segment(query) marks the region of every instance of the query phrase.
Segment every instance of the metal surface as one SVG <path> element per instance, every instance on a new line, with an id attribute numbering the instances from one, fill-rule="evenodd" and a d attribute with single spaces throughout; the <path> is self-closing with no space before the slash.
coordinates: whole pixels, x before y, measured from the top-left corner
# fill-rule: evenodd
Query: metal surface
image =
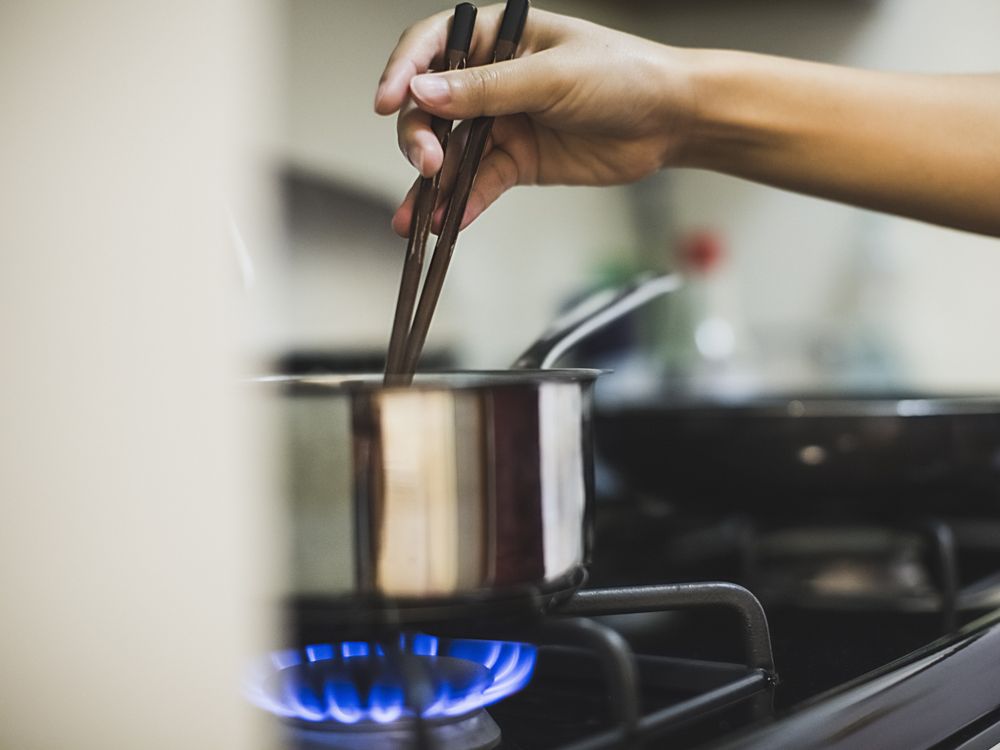
<path id="1" fill-rule="evenodd" d="M 516 369 L 543 369 L 551 367 L 569 350 L 577 343 L 634 310 L 657 298 L 680 288 L 682 281 L 678 274 L 657 276 L 642 275 L 622 288 L 604 290 L 586 298 L 558 318 L 549 330 L 516 359 L 512 367 Z"/>
<path id="2" fill-rule="evenodd" d="M 762 695 L 766 697 L 769 685 L 767 673 L 759 669 L 709 690 L 695 697 L 641 717 L 637 725 L 638 735 L 644 738 L 644 744 L 639 744 L 625 728 L 619 727 L 562 747 L 558 750 L 604 750 L 615 748 L 652 747 L 649 740 L 670 728 L 675 728 L 685 723 L 719 710 L 739 701 Z"/>
<path id="3" fill-rule="evenodd" d="M 560 721 L 549 714 L 550 704 L 531 696 L 533 682 L 519 695 L 494 705 L 494 717 L 503 731 L 500 747 L 556 747 L 560 749 L 658 747 L 657 740 L 673 742 L 687 728 L 712 735 L 715 721 L 746 721 L 772 715 L 774 672 L 748 664 L 637 656 L 626 640 L 616 631 L 579 615 L 687 609 L 698 610 L 726 606 L 744 613 L 739 624 L 745 640 L 759 645 L 748 653 L 765 665 L 771 663 L 767 625 L 752 596 L 742 588 L 726 584 L 693 584 L 680 586 L 653 586 L 634 589 L 602 589 L 580 592 L 552 613 L 560 615 L 534 623 L 516 623 L 506 627 L 486 620 L 477 626 L 454 623 L 466 637 L 532 640 L 558 676 L 550 687 L 562 695 L 571 690 L 568 705 L 572 708 L 575 695 L 589 695 L 592 702 L 580 705 L 580 711 L 593 711 L 596 717 L 580 715 L 576 721 L 590 726 L 555 743 L 544 741 L 523 725 L 506 738 L 508 723 L 530 715 L 543 722 Z M 423 729 L 425 747 L 464 747 L 458 735 L 443 744 L 437 734 L 437 722 L 427 722 Z M 407 732 L 395 737 L 409 742 L 408 748 L 418 748 L 419 728 L 411 722 Z M 420 693 L 421 675 L 413 675 L 412 693 Z M 414 695 L 409 704 L 419 706 L 427 700 Z M 377 746 L 393 747 L 379 736 Z M 689 740 L 681 739 L 677 747 L 690 747 Z M 349 731 L 334 734 L 352 739 Z M 322 743 L 302 746 L 321 749 Z"/>
<path id="4" fill-rule="evenodd" d="M 956 630 L 958 621 L 959 577 L 957 566 L 957 555 L 955 537 L 949 525 L 937 519 L 928 519 L 922 525 L 930 543 L 939 582 L 943 631 L 947 634 Z"/>
<path id="5" fill-rule="evenodd" d="M 618 725 L 615 729 L 569 746 L 574 750 L 608 747 L 633 747 L 639 736 L 646 737 L 754 694 L 776 683 L 768 624 L 762 607 L 751 592 L 733 583 L 703 583 L 597 589 L 578 592 L 558 609 L 558 614 L 569 616 L 643 613 L 717 606 L 730 608 L 739 612 L 750 672 L 744 676 L 682 702 L 640 718 L 634 657 L 623 639 L 614 631 L 603 628 L 615 637 L 604 643 L 590 644 L 599 654 L 609 679 L 609 694 L 615 702 Z M 576 625 L 595 625 L 592 620 L 579 620 Z"/>
<path id="6" fill-rule="evenodd" d="M 594 616 L 604 614 L 626 614 L 675 610 L 711 606 L 728 607 L 738 612 L 742 623 L 748 664 L 774 675 L 774 663 L 767 620 L 763 609 L 756 597 L 745 588 L 732 583 L 710 582 L 612 588 L 581 591 L 559 608 L 559 614 Z"/>
<path id="7" fill-rule="evenodd" d="M 640 711 L 639 681 L 633 653 L 621 635 L 606 626 L 589 619 L 582 619 L 548 623 L 546 630 L 547 639 L 555 635 L 565 644 L 579 646 L 589 649 L 598 657 L 609 688 L 609 696 L 615 717 L 626 739 L 632 737 L 637 728 Z"/>
<path id="8" fill-rule="evenodd" d="M 934 750 L 957 747 L 988 749 L 990 744 L 961 744 L 970 738 L 962 731 L 968 728 L 981 737 L 996 736 L 996 713 L 1000 708 L 1000 616 L 995 615 L 971 625 L 957 637 L 936 643 L 830 694 L 821 696 L 810 704 L 777 722 L 722 746 L 727 750 L 742 748 L 814 748 L 823 750 L 869 748 L 884 750 Z M 978 723 L 991 714 L 995 714 L 984 727 Z"/>
<path id="9" fill-rule="evenodd" d="M 381 625 L 437 619 L 459 614 L 458 605 L 475 604 L 480 616 L 484 599 L 545 604 L 579 586 L 592 535 L 593 468 L 590 393 L 600 370 L 520 369 L 510 371 L 460 372 L 418 376 L 409 384 L 385 383 L 376 375 L 277 377 L 263 379 L 281 394 L 287 423 L 292 532 L 292 594 L 300 631 L 333 627 L 329 611 L 339 612 L 341 622 L 375 622 Z M 545 334 L 531 351 L 560 352 L 643 302 L 677 287 L 674 277 L 643 277 L 607 298 L 600 293 Z"/>
<path id="10" fill-rule="evenodd" d="M 486 595 L 510 598 L 581 578 L 576 574 L 586 561 L 592 485 L 590 422 L 591 386 L 598 372 L 583 370 L 531 372 L 451 373 L 420 378 L 412 387 L 382 387 L 379 375 L 270 378 L 287 422 L 293 594 L 350 610 L 361 603 L 386 609 Z"/>
<path id="11" fill-rule="evenodd" d="M 941 635 L 953 632 L 960 618 L 981 615 L 1000 606 L 1000 579 L 993 564 L 983 561 L 983 555 L 995 555 L 1000 548 L 1000 525 L 985 519 L 955 521 L 935 518 L 901 518 L 876 525 L 836 521 L 786 526 L 774 519 L 770 529 L 764 519 L 755 525 L 743 516 L 732 516 L 713 526 L 660 537 L 666 553 L 664 565 L 681 565 L 689 576 L 693 567 L 711 560 L 737 562 L 725 575 L 750 587 L 766 606 L 794 607 L 834 613 L 940 613 Z M 960 572 L 959 558 L 974 562 L 977 555 L 981 561 L 963 577 Z M 608 544 L 606 540 L 597 550 L 606 555 Z"/>
<path id="12" fill-rule="evenodd" d="M 389 725 L 369 731 L 352 731 L 352 725 L 345 725 L 341 731 L 315 730 L 300 728 L 286 728 L 285 733 L 290 745 L 298 750 L 400 750 L 436 750 L 446 748 L 450 750 L 489 750 L 499 745 L 501 737 L 500 729 L 485 710 L 480 710 L 470 716 L 456 720 L 437 723 L 428 727 L 424 744 L 418 739 L 415 744 L 414 730 L 411 722 L 403 722 L 398 726 Z"/>
<path id="13" fill-rule="evenodd" d="M 610 724 L 572 742 L 558 745 L 559 750 L 577 750 L 605 748 L 660 747 L 650 741 L 689 723 L 705 720 L 743 701 L 756 718 L 771 715 L 773 690 L 776 683 L 767 620 L 755 597 L 742 587 L 724 582 L 579 590 L 540 624 L 511 631 L 483 625 L 476 637 L 525 639 L 540 645 L 540 660 L 566 651 L 559 663 L 574 665 L 580 680 L 599 682 L 598 692 L 608 704 Z M 738 664 L 663 658 L 644 658 L 641 665 L 628 642 L 616 631 L 587 617 L 603 615 L 710 609 L 718 606 L 737 610 L 740 614 L 740 629 L 747 647 L 748 663 Z M 648 690 L 653 687 L 684 692 L 684 697 L 653 709 Z M 599 661 L 599 679 L 593 667 L 582 665 L 579 656 L 572 656 L 582 649 Z"/>
<path id="14" fill-rule="evenodd" d="M 757 511 L 814 512 L 819 505 L 839 511 L 849 508 L 869 514 L 918 509 L 925 513 L 984 513 L 995 512 L 1000 491 L 1000 400 L 980 398 L 930 398 L 888 394 L 866 398 L 791 398 L 729 403 L 647 403 L 601 410 L 596 418 L 600 454 L 637 490 L 656 494 L 678 504 Z"/>

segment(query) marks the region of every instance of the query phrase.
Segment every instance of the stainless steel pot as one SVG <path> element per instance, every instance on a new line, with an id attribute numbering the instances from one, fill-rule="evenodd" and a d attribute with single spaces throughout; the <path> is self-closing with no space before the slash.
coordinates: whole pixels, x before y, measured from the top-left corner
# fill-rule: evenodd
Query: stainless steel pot
<path id="1" fill-rule="evenodd" d="M 268 379 L 280 391 L 287 419 L 289 496 L 291 505 L 293 602 L 300 616 L 332 625 L 368 618 L 397 622 L 456 617 L 456 608 L 516 604 L 533 610 L 581 585 L 589 550 L 592 483 L 591 391 L 600 371 L 543 369 L 572 342 L 677 285 L 660 277 L 642 281 L 616 293 L 585 301 L 518 359 L 518 370 L 419 375 L 411 386 L 383 386 L 381 375 L 280 377 Z"/>

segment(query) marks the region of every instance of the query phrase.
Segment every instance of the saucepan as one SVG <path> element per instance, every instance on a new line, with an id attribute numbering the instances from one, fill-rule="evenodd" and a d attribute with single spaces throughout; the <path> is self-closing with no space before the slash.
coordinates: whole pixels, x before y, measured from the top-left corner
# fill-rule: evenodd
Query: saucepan
<path id="1" fill-rule="evenodd" d="M 591 415 L 592 388 L 601 371 L 590 369 L 555 369 L 550 366 L 576 342 L 652 298 L 679 286 L 676 276 L 637 279 L 624 288 L 589 297 L 561 318 L 507 371 L 418 374 L 411 386 L 386 386 L 379 375 L 319 375 L 267 378 L 268 387 L 276 389 L 287 424 L 288 491 L 291 525 L 291 607 L 301 632 L 411 623 L 539 612 L 574 592 L 584 580 L 591 538 L 593 490 Z"/>

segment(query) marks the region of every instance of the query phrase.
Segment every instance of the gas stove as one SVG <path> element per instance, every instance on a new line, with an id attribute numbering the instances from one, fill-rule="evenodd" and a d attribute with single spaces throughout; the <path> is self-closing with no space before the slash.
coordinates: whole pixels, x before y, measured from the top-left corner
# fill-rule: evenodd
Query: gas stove
<path id="1" fill-rule="evenodd" d="M 581 591 L 533 622 L 501 625 L 465 624 L 463 638 L 406 633 L 390 640 L 321 644 L 277 651 L 257 665 L 247 684 L 253 702 L 284 720 L 290 745 L 305 748 L 444 748 L 466 750 L 489 748 L 621 747 L 679 729 L 705 732 L 705 722 L 744 722 L 770 714 L 776 677 L 766 617 L 757 599 L 743 587 L 725 582 L 591 589 Z M 720 609 L 736 621 L 741 658 L 736 661 L 695 659 L 637 652 L 618 630 L 601 620 L 613 615 L 647 615 Z"/>
<path id="2" fill-rule="evenodd" d="M 601 504 L 589 586 L 530 621 L 451 623 L 425 632 L 381 633 L 367 640 L 330 640 L 277 651 L 259 663 L 248 683 L 249 698 L 280 720 L 288 747 L 315 750 L 382 748 L 537 750 L 630 747 L 713 748 L 963 748 L 991 748 L 1000 742 L 1000 609 L 1000 521 L 972 519 L 754 519 L 734 516 L 681 518 L 662 504 L 630 500 Z"/>

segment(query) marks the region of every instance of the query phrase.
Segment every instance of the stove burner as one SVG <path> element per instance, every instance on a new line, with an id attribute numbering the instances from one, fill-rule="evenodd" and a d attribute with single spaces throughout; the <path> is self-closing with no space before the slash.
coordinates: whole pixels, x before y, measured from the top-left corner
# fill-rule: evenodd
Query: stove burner
<path id="1" fill-rule="evenodd" d="M 398 651 L 365 642 L 344 642 L 336 644 L 317 644 L 273 653 L 255 669 L 248 684 L 248 698 L 257 705 L 282 718 L 318 728 L 366 730 L 413 720 L 413 711 L 406 706 L 406 679 L 425 687 L 417 709 L 425 720 L 457 720 L 520 690 L 531 679 L 536 655 L 535 647 L 526 644 L 494 641 L 441 639 L 423 634 L 401 636 Z"/>
<path id="2" fill-rule="evenodd" d="M 298 750 L 383 750 L 412 750 L 415 746 L 415 732 L 411 721 L 384 725 L 372 725 L 371 731 L 352 731 L 358 725 L 349 725 L 333 730 L 327 728 L 317 729 L 305 725 L 290 728 L 290 746 Z M 456 719 L 449 719 L 446 723 L 430 722 L 425 728 L 428 747 L 452 750 L 490 750 L 499 744 L 501 737 L 500 728 L 485 710 L 479 709 L 476 713 Z"/>

